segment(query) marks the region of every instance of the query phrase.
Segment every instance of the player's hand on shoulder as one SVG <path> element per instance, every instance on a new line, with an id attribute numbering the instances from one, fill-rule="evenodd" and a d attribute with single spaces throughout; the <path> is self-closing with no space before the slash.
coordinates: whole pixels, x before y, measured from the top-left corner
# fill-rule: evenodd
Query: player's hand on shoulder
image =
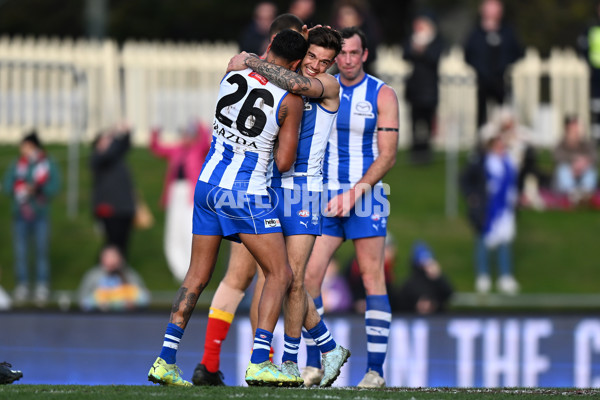
<path id="1" fill-rule="evenodd" d="M 227 72 L 233 71 L 237 71 L 246 69 L 247 67 L 245 63 L 246 59 L 251 55 L 243 50 L 242 52 L 232 57 L 229 62 L 227 68 Z"/>

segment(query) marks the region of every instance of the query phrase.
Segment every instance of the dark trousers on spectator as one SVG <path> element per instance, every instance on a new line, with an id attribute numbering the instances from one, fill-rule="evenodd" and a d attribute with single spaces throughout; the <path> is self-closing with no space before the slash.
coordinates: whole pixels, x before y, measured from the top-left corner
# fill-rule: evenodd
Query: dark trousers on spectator
<path id="1" fill-rule="evenodd" d="M 411 158 L 412 162 L 429 162 L 431 159 L 431 147 L 432 133 L 436 109 L 436 107 L 427 107 L 411 106 L 412 131 Z"/>
<path id="2" fill-rule="evenodd" d="M 127 258 L 127 250 L 128 244 L 133 222 L 133 215 L 128 216 L 116 216 L 100 219 L 104 230 L 105 238 L 105 245 L 114 245 L 118 247 L 124 258 Z"/>

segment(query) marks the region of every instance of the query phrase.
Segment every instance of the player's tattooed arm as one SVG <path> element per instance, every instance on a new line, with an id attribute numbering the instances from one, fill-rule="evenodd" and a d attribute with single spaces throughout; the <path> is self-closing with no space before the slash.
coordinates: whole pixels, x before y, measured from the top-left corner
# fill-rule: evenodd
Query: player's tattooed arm
<path id="1" fill-rule="evenodd" d="M 247 66 L 260 74 L 276 85 L 284 89 L 293 93 L 302 95 L 305 94 L 313 88 L 313 79 L 300 75 L 288 69 L 260 59 L 249 54 L 246 58 L 245 63 Z M 319 81 L 314 79 L 320 93 L 322 87 Z"/>

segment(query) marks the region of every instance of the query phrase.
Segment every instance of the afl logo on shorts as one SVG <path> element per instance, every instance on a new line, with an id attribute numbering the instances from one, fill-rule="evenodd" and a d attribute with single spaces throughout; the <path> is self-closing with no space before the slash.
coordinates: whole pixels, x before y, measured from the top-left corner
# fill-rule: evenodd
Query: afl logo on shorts
<path id="1" fill-rule="evenodd" d="M 372 220 L 375 221 L 375 222 L 380 220 L 381 218 L 379 214 L 372 214 L 371 217 Z"/>
<path id="2" fill-rule="evenodd" d="M 310 216 L 310 212 L 307 210 L 302 210 L 298 211 L 298 216 L 303 217 L 308 217 Z"/>
<path id="3" fill-rule="evenodd" d="M 273 218 L 271 219 L 266 219 L 264 220 L 264 224 L 265 228 L 281 227 L 280 222 L 278 218 Z"/>

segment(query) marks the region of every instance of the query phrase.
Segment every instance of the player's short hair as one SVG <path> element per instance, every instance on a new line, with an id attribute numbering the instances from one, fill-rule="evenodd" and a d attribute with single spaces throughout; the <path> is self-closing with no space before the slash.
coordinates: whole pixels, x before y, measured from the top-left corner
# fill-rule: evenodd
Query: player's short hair
<path id="1" fill-rule="evenodd" d="M 328 49 L 331 49 L 335 51 L 334 58 L 341 52 L 342 48 L 343 39 L 339 32 L 333 29 L 322 27 L 312 28 L 309 32 L 308 41 L 308 45 L 314 44 L 314 45 Z"/>
<path id="2" fill-rule="evenodd" d="M 290 62 L 303 59 L 308 49 L 308 43 L 300 33 L 289 29 L 284 29 L 274 37 L 270 50 L 273 54 Z"/>
<path id="3" fill-rule="evenodd" d="M 348 27 L 341 30 L 340 29 L 340 33 L 343 39 L 347 39 L 355 35 L 358 35 L 361 41 L 361 44 L 363 51 L 367 49 L 367 45 L 368 45 L 366 36 L 365 34 L 360 28 L 356 27 Z"/>
<path id="4" fill-rule="evenodd" d="M 274 19 L 270 27 L 269 34 L 270 37 L 280 32 L 285 29 L 291 29 L 300 32 L 302 31 L 303 22 L 295 14 L 286 13 L 278 16 Z"/>

